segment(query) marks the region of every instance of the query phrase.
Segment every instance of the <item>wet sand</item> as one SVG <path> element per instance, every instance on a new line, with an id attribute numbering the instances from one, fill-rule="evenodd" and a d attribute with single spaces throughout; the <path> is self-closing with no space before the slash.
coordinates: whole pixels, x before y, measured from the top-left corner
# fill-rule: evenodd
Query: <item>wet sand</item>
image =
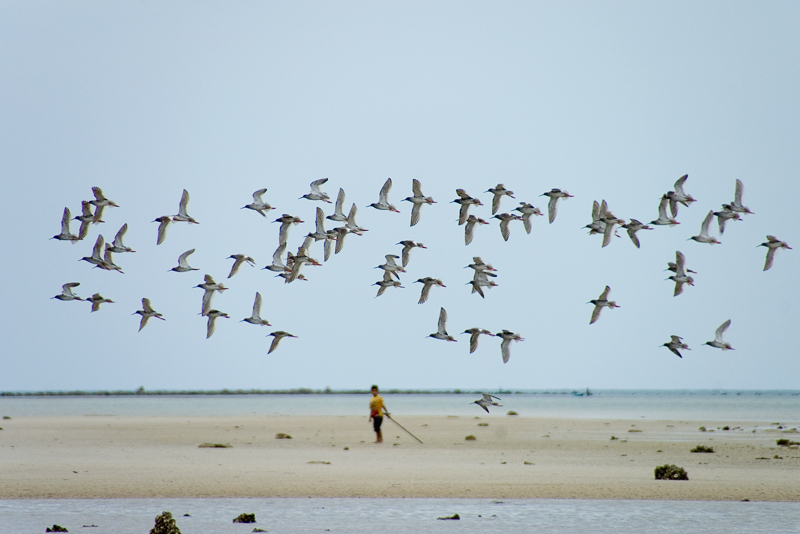
<path id="1" fill-rule="evenodd" d="M 405 416 L 397 420 L 425 443 L 421 445 L 389 420 L 384 420 L 384 444 L 377 446 L 366 416 L 332 416 L 124 417 L 112 416 L 52 417 L 21 417 L 0 421 L 0 499 L 34 498 L 239 497 L 434 497 L 713 500 L 800 501 L 800 449 L 776 446 L 776 439 L 800 440 L 800 434 L 783 432 L 770 423 L 544 419 L 495 415 L 479 417 Z M 673 463 L 687 470 L 690 481 L 654 481 L 654 467 Z M 700 444 L 714 448 L 714 453 L 690 453 L 690 449 Z M 231 444 L 231 448 L 199 448 L 202 443 Z M 293 439 L 276 439 L 276 433 L 288 433 Z M 701 424 L 714 432 L 699 432 Z"/>

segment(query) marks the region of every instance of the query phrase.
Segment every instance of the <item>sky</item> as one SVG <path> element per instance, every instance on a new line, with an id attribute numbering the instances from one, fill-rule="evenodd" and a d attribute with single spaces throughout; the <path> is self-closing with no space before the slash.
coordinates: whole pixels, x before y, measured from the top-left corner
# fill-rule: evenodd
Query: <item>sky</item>
<path id="1" fill-rule="evenodd" d="M 800 313 L 800 224 L 796 200 L 800 192 L 800 99 L 800 6 L 793 2 L 474 2 L 461 0 L 432 2 L 1 2 L 0 14 L 0 165 L 9 229 L 0 236 L 4 289 L 0 340 L 0 391 L 126 389 L 309 388 L 494 389 L 600 388 L 799 389 L 800 364 L 795 333 Z M 277 217 L 286 212 L 307 221 L 289 231 L 290 251 L 312 230 L 316 206 L 331 214 L 332 206 L 303 199 L 312 180 L 328 177 L 323 189 L 334 199 L 340 187 L 358 208 L 358 223 L 370 231 L 347 238 L 344 250 L 319 267 L 304 268 L 308 281 L 286 284 L 265 270 L 278 243 Z M 642 248 L 636 249 L 623 231 L 604 249 L 599 236 L 586 235 L 593 201 L 605 200 L 617 217 L 655 220 L 660 198 L 686 173 L 686 190 L 698 201 L 678 213 L 680 225 L 639 232 Z M 503 200 L 501 213 L 524 201 L 546 210 L 544 192 L 557 187 L 575 196 L 561 203 L 555 223 L 536 217 L 530 236 L 514 221 L 508 243 L 502 240 L 486 191 L 500 182 L 516 194 Z M 55 240 L 64 206 L 76 216 L 94 185 L 117 203 L 78 245 Z M 745 183 L 744 203 L 755 213 L 729 223 L 719 246 L 691 242 L 707 212 L 733 200 L 735 179 Z M 94 269 L 84 261 L 99 233 L 109 242 L 124 222 L 133 253 L 114 255 L 125 274 Z M 422 242 L 428 249 L 414 249 L 400 288 L 375 298 L 385 254 L 399 254 L 404 238 Z M 473 213 L 490 221 L 467 247 L 458 220 L 457 187 L 484 201 Z M 209 340 L 200 308 L 204 273 L 230 288 L 215 297 L 214 307 L 229 314 Z M 483 337 L 472 355 L 463 331 L 471 327 L 518 332 L 525 340 L 512 345 L 510 362 L 502 364 L 498 338 Z M 183 188 L 191 193 L 189 212 L 200 225 L 173 224 L 163 245 L 156 245 L 156 217 L 175 214 Z M 483 299 L 469 291 L 473 255 L 498 268 L 497 284 Z M 676 298 L 664 268 L 682 250 L 696 282 Z M 77 282 L 81 298 L 97 292 L 115 301 L 92 314 L 88 303 L 52 300 L 66 282 Z M 412 178 L 437 202 L 423 208 L 420 224 L 409 227 Z M 607 285 L 618 305 L 590 326 L 591 303 Z M 368 208 L 389 176 L 398 214 Z M 763 273 L 768 233 L 796 248 L 780 251 L 772 269 Z M 273 210 L 267 218 L 242 208 L 263 187 Z M 731 352 L 703 345 L 728 318 Z M 137 332 L 143 296 L 165 317 Z M 265 298 L 262 313 L 273 327 L 247 324 L 256 290 Z M 448 331 L 458 343 L 432 339 L 441 306 L 448 310 Z M 443 279 L 426 304 L 416 304 L 425 275 Z M 681 360 L 660 345 L 679 334 L 690 347 Z M 240 252 L 256 259 L 228 281 L 231 255 Z M 171 273 L 179 254 L 193 247 L 192 273 Z M 298 335 L 267 354 L 275 329 Z M 311 255 L 322 260 L 322 242 L 313 246 Z"/>

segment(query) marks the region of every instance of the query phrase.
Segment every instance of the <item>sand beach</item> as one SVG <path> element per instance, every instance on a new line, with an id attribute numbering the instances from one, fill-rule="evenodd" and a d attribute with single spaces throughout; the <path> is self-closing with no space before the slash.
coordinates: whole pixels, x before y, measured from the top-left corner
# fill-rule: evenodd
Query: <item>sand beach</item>
<path id="1" fill-rule="evenodd" d="M 553 419 L 493 415 L 487 416 L 407 416 L 397 419 L 425 443 L 420 444 L 387 419 L 384 423 L 385 444 L 376 445 L 367 416 L 104 416 L 17 417 L 0 422 L 0 499 L 194 497 L 382 497 L 521 498 L 800 501 L 800 449 L 775 445 L 778 438 L 800 441 L 800 434 L 764 422 Z M 687 470 L 689 481 L 654 481 L 654 467 L 673 463 Z M 713 448 L 715 453 L 690 453 L 698 444 Z M 201 448 L 203 443 L 231 445 L 225 448 Z M 275 439 L 278 433 L 289 434 L 292 439 Z"/>

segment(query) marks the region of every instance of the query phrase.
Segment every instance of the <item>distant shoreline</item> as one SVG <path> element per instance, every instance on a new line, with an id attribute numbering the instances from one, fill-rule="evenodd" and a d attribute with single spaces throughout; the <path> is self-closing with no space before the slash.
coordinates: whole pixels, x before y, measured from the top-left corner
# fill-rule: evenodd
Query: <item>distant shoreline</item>
<path id="1" fill-rule="evenodd" d="M 134 390 L 107 390 L 89 391 L 79 390 L 57 391 L 0 391 L 0 397 L 16 397 L 109 396 L 200 396 L 223 395 L 363 395 L 369 394 L 369 389 L 333 390 L 329 388 L 322 389 L 300 388 L 275 390 L 261 389 L 230 389 L 226 388 L 211 390 L 147 390 L 141 388 Z M 479 395 L 483 393 L 489 393 L 501 395 L 518 394 L 541 395 L 572 395 L 585 396 L 585 390 L 564 389 L 542 390 L 521 390 L 499 389 L 465 390 L 456 388 L 449 390 L 404 389 L 387 389 L 380 393 L 390 395 L 447 395 L 460 394 Z M 752 395 L 773 394 L 800 395 L 800 390 L 745 390 L 703 389 L 694 390 L 678 389 L 641 390 L 635 389 L 609 389 L 592 391 L 590 395 L 607 393 L 648 394 L 675 393 L 733 395 L 748 394 Z"/>

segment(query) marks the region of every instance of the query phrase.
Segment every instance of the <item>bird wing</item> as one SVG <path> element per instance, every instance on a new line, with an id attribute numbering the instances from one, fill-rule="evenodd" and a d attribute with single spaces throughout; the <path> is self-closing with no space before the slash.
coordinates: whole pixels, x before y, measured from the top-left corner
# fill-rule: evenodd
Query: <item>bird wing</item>
<path id="1" fill-rule="evenodd" d="M 282 336 L 278 335 L 274 335 L 274 338 L 272 342 L 268 351 L 268 354 L 272 353 L 278 346 L 279 343 L 282 337 Z"/>
<path id="2" fill-rule="evenodd" d="M 681 294 L 683 292 L 683 288 L 684 282 L 682 281 L 676 281 L 673 296 L 677 296 Z"/>
<path id="3" fill-rule="evenodd" d="M 324 261 L 328 261 L 331 255 L 333 248 L 333 243 L 334 239 L 332 239 L 326 238 L 324 244 Z"/>
<path id="4" fill-rule="evenodd" d="M 737 178 L 735 188 L 735 197 L 734 204 L 738 206 L 742 206 L 742 199 L 744 188 L 742 181 Z"/>
<path id="5" fill-rule="evenodd" d="M 481 284 L 474 280 L 471 283 L 473 290 L 472 288 L 472 293 L 478 292 L 477 293 L 483 298 L 485 298 L 485 295 L 482 289 Z"/>
<path id="6" fill-rule="evenodd" d="M 492 204 L 492 215 L 496 214 L 499 209 L 503 194 L 501 193 L 496 193 L 493 195 Z"/>
<path id="7" fill-rule="evenodd" d="M 678 213 L 679 207 L 678 201 L 673 197 L 669 197 L 669 204 L 670 212 L 672 216 L 673 219 L 677 217 Z"/>
<path id="8" fill-rule="evenodd" d="M 96 206 L 92 221 L 95 224 L 102 222 L 102 215 L 105 207 L 104 203 L 100 205 Z"/>
<path id="9" fill-rule="evenodd" d="M 179 205 L 179 215 L 183 217 L 189 217 L 187 212 L 188 204 L 190 199 L 188 191 L 184 189 L 181 198 Z"/>
<path id="10" fill-rule="evenodd" d="M 530 233 L 532 229 L 531 220 L 532 214 L 524 214 L 522 218 L 524 226 L 525 229 L 527 234 L 531 234 Z"/>
<path id="11" fill-rule="evenodd" d="M 343 210 L 343 206 L 345 199 L 345 194 L 344 190 L 340 187 L 335 205 L 335 215 L 340 215 L 338 216 L 344 217 Z"/>
<path id="12" fill-rule="evenodd" d="M 590 323 L 591 324 L 595 323 L 598 319 L 603 308 L 603 306 L 599 305 L 595 305 L 592 314 L 591 318 Z"/>
<path id="13" fill-rule="evenodd" d="M 500 220 L 500 225 L 501 235 L 506 242 L 509 238 L 510 234 L 509 224 L 511 219 L 507 218 L 505 219 Z"/>
<path id="14" fill-rule="evenodd" d="M 113 247 L 124 247 L 123 242 L 123 238 L 128 229 L 126 222 L 120 229 L 115 236 L 113 243 Z"/>
<path id="15" fill-rule="evenodd" d="M 628 227 L 627 232 L 630 238 L 634 244 L 637 248 L 640 248 L 640 243 L 637 235 L 636 234 L 636 230 L 631 229 L 633 228 L 629 228 Z"/>
<path id="16" fill-rule="evenodd" d="M 259 292 L 256 292 L 253 309 L 252 317 L 261 320 L 260 313 L 262 303 L 262 297 Z"/>
<path id="17" fill-rule="evenodd" d="M 724 332 L 727 330 L 731 323 L 731 320 L 729 319 L 717 328 L 715 332 L 715 340 L 718 342 L 724 342 L 723 337 Z"/>
<path id="18" fill-rule="evenodd" d="M 316 233 L 321 234 L 325 234 L 325 227 L 324 229 L 325 221 L 325 216 L 323 210 L 317 206 L 316 211 L 316 218 L 315 222 L 316 226 Z"/>
<path id="19" fill-rule="evenodd" d="M 102 201 L 106 200 L 100 187 L 94 186 L 93 188 L 92 186 L 92 191 L 97 201 Z"/>
<path id="20" fill-rule="evenodd" d="M 424 197 L 424 196 L 421 189 L 421 184 L 417 179 L 413 179 L 412 182 L 412 191 L 414 196 L 419 197 Z"/>
<path id="21" fill-rule="evenodd" d="M 682 340 L 683 339 L 679 336 L 671 335 L 671 342 L 674 343 L 680 343 Z"/>
<path id="22" fill-rule="evenodd" d="M 441 307 L 440 311 L 438 323 L 438 333 L 443 335 L 447 335 L 446 329 L 447 313 L 445 309 Z"/>
<path id="23" fill-rule="evenodd" d="M 310 185 L 311 191 L 314 193 L 320 194 L 322 193 L 320 187 L 322 185 L 328 181 L 328 178 L 322 178 L 324 179 L 320 179 L 313 181 Z"/>
<path id="24" fill-rule="evenodd" d="M 476 330 L 471 333 L 470 338 L 470 353 L 474 353 L 477 350 L 480 333 L 480 331 Z"/>
<path id="25" fill-rule="evenodd" d="M 685 182 L 688 178 L 688 174 L 681 176 L 674 184 L 674 189 L 677 194 L 682 197 L 686 196 L 684 191 L 683 186 Z"/>
<path id="26" fill-rule="evenodd" d="M 282 260 L 282 256 L 286 249 L 286 244 L 284 243 L 277 248 L 273 254 L 273 264 L 277 266 L 284 265 Z"/>
<path id="27" fill-rule="evenodd" d="M 607 300 L 610 291 L 610 287 L 608 286 L 606 286 L 603 292 L 599 297 L 598 300 Z"/>
<path id="28" fill-rule="evenodd" d="M 145 314 L 144 316 L 143 314 L 140 322 L 139 331 L 140 331 L 145 327 L 150 316 Z"/>
<path id="29" fill-rule="evenodd" d="M 685 266 L 685 258 L 684 254 L 679 251 L 676 251 L 676 260 L 675 264 L 676 268 L 675 271 L 677 277 L 684 277 L 685 275 L 684 264 Z"/>
<path id="30" fill-rule="evenodd" d="M 415 226 L 419 222 L 421 214 L 421 209 L 422 205 L 414 202 L 412 209 L 410 226 Z"/>
<path id="31" fill-rule="evenodd" d="M 255 204 L 263 204 L 263 196 L 266 192 L 268 188 L 263 188 L 258 190 L 253 193 L 253 199 Z"/>
<path id="32" fill-rule="evenodd" d="M 600 206 L 597 201 L 593 201 L 592 212 L 592 222 L 594 222 L 600 220 Z"/>
<path id="33" fill-rule="evenodd" d="M 413 247 L 412 246 L 406 245 L 403 249 L 401 255 L 402 253 L 402 266 L 404 269 L 407 265 L 410 259 L 410 252 Z M 389 258 L 387 255 L 387 264 L 389 264 Z M 393 260 L 390 265 L 394 264 Z"/>
<path id="34" fill-rule="evenodd" d="M 614 227 L 617 223 L 614 221 L 607 221 L 605 226 L 602 247 L 606 247 L 610 242 L 611 238 L 614 234 Z"/>
<path id="35" fill-rule="evenodd" d="M 427 301 L 429 296 L 430 291 L 433 284 L 428 282 L 427 282 L 423 284 L 423 286 L 418 304 L 421 304 Z"/>
<path id="36" fill-rule="evenodd" d="M 511 339 L 506 337 L 501 343 L 501 352 L 503 360 L 503 363 L 507 363 L 510 357 L 510 347 Z"/>
<path id="37" fill-rule="evenodd" d="M 379 202 L 381 203 L 388 204 L 388 197 L 392 184 L 391 178 L 389 177 L 381 189 L 379 195 Z"/>
<path id="38" fill-rule="evenodd" d="M 703 222 L 701 226 L 701 235 L 709 237 L 709 233 L 710 225 L 714 215 L 712 210 L 710 210 Z"/>
<path id="39" fill-rule="evenodd" d="M 104 239 L 102 235 L 99 235 L 97 239 L 93 248 L 92 255 L 95 259 L 100 259 L 101 252 L 104 246 Z"/>
<path id="40" fill-rule="evenodd" d="M 555 220 L 557 213 L 557 202 L 559 197 L 551 196 L 548 205 L 548 209 L 549 223 L 551 223 Z"/>
<path id="41" fill-rule="evenodd" d="M 663 195 L 660 201 L 658 210 L 659 214 L 659 219 L 664 220 L 668 219 L 666 211 L 667 209 L 667 205 L 669 200 L 667 196 Z"/>
<path id="42" fill-rule="evenodd" d="M 214 290 L 205 290 L 202 300 L 201 311 L 201 315 L 207 315 L 211 309 L 211 305 L 213 298 L 214 294 Z"/>
<path id="43" fill-rule="evenodd" d="M 91 312 L 94 312 L 99 310 L 100 309 L 100 305 L 102 302 L 102 296 L 98 293 L 96 293 L 92 298 L 91 300 L 92 304 Z"/>
<path id="44" fill-rule="evenodd" d="M 338 236 L 336 242 L 335 253 L 338 254 L 343 248 L 345 241 L 345 236 L 349 233 L 346 228 L 343 228 L 342 231 L 337 232 Z"/>
<path id="45" fill-rule="evenodd" d="M 778 248 L 773 248 L 767 247 L 766 261 L 764 266 L 763 271 L 765 271 L 771 268 L 773 264 L 775 255 Z"/>
<path id="46" fill-rule="evenodd" d="M 170 225 L 171 221 L 168 217 L 164 217 L 162 221 L 160 222 L 157 233 L 157 245 L 160 245 L 165 239 L 169 225 Z"/>
<path id="47" fill-rule="evenodd" d="M 61 233 L 65 235 L 70 235 L 70 228 L 71 214 L 69 208 L 65 207 L 63 213 L 61 223 Z"/>
<path id="48" fill-rule="evenodd" d="M 472 198 L 469 194 L 467 194 L 465 190 L 461 189 L 456 189 L 456 193 L 461 199 L 468 200 Z"/>
<path id="49" fill-rule="evenodd" d="M 235 259 L 235 261 L 227 278 L 230 278 L 238 272 L 239 268 L 244 261 L 244 257 L 239 257 Z"/>
<path id="50" fill-rule="evenodd" d="M 207 334 L 206 339 L 210 338 L 213 334 L 215 330 L 216 319 L 216 315 L 209 315 L 208 317 L 207 330 Z"/>
<path id="51" fill-rule="evenodd" d="M 356 220 L 357 208 L 355 203 L 353 203 L 347 217 L 347 222 L 349 226 L 356 227 L 357 225 Z"/>
<path id="52" fill-rule="evenodd" d="M 464 203 L 460 204 L 459 217 L 458 224 L 461 225 L 465 223 L 467 221 L 468 217 L 468 212 L 470 204 Z"/>
<path id="53" fill-rule="evenodd" d="M 154 313 L 154 311 L 148 298 L 142 298 L 142 303 L 143 311 L 144 311 L 149 314 L 150 313 Z"/>
<path id="54" fill-rule="evenodd" d="M 190 267 L 187 260 L 188 256 L 189 256 L 195 252 L 195 249 L 193 248 L 181 254 L 178 259 L 179 266 L 183 268 L 190 268 Z"/>

